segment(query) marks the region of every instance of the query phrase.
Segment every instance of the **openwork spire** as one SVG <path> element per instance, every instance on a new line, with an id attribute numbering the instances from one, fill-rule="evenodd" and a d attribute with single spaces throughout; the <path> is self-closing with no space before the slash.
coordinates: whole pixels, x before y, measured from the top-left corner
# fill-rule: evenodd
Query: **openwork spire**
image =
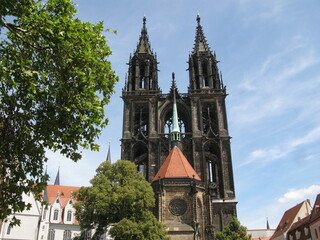
<path id="1" fill-rule="evenodd" d="M 139 40 L 139 42 L 137 46 L 136 53 L 142 53 L 153 54 L 151 48 L 151 47 L 148 36 L 146 25 L 146 16 L 144 16 L 143 19 L 143 26 L 141 30 L 141 34 Z"/>
<path id="2" fill-rule="evenodd" d="M 205 37 L 203 31 L 202 27 L 200 23 L 200 16 L 198 13 L 196 20 L 197 20 L 197 24 L 196 35 L 195 42 L 193 50 L 193 53 L 198 52 L 210 51 L 209 45 L 208 45 Z"/>

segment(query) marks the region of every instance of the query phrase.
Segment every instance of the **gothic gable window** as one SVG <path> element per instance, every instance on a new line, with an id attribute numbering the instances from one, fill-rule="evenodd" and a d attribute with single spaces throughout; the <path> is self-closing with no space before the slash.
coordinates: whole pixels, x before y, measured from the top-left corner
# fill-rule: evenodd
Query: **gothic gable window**
<path id="1" fill-rule="evenodd" d="M 211 130 L 213 134 L 218 134 L 218 127 L 217 112 L 215 103 L 214 102 L 212 103 L 203 104 L 202 109 L 202 126 L 203 132 L 204 134 L 208 134 Z"/>
<path id="2" fill-rule="evenodd" d="M 148 123 L 149 119 L 148 112 L 148 105 L 146 104 L 140 104 L 135 107 L 134 120 L 134 133 L 136 136 L 139 132 L 143 133 L 143 135 L 147 136 L 148 134 Z"/>
<path id="3" fill-rule="evenodd" d="M 65 230 L 63 234 L 63 240 L 71 240 L 71 231 L 69 230 Z"/>
<path id="4" fill-rule="evenodd" d="M 178 109 L 178 124 L 181 135 L 181 137 L 185 137 L 186 136 L 185 133 L 189 132 L 189 125 L 187 120 L 187 113 L 182 110 L 184 110 L 181 106 L 181 105 L 177 107 Z M 168 138 L 172 130 L 172 109 L 169 109 L 166 113 L 164 119 L 163 124 L 163 133 L 165 133 L 165 136 Z"/>

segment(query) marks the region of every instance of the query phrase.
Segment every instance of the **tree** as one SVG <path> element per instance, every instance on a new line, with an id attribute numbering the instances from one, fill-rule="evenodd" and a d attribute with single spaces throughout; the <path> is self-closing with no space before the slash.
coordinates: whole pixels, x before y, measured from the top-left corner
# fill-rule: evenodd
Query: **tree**
<path id="1" fill-rule="evenodd" d="M 9 214 L 29 208 L 22 200 L 22 193 L 34 192 L 37 197 L 44 187 L 47 177 L 43 171 L 43 165 L 47 160 L 44 152 L 49 149 L 58 152 L 75 161 L 81 159 L 81 149 L 98 150 L 98 145 L 94 142 L 108 122 L 105 116 L 104 107 L 109 101 L 117 78 L 107 57 L 111 55 L 111 51 L 103 34 L 103 23 L 92 24 L 75 18 L 76 12 L 74 4 L 69 0 L 3 0 L 0 6 L 0 154 L 0 220 L 6 218 Z"/>
<path id="2" fill-rule="evenodd" d="M 97 239 L 106 232 L 108 228 L 112 225 L 111 234 L 115 239 L 120 240 L 124 239 L 128 240 L 133 239 L 152 239 L 156 240 L 167 239 L 164 225 L 158 221 L 150 211 L 155 205 L 154 193 L 151 186 L 137 170 L 135 165 L 129 161 L 119 160 L 114 165 L 107 161 L 102 163 L 96 171 L 96 175 L 91 181 L 92 187 L 83 187 L 73 194 L 77 201 L 74 206 L 76 209 L 76 214 L 83 232 L 89 231 L 91 229 L 95 229 L 95 233 L 92 239 Z M 78 239 L 84 239 L 83 236 Z"/>
<path id="3" fill-rule="evenodd" d="M 250 240 L 251 238 L 251 236 L 247 234 L 247 230 L 246 227 L 242 226 L 235 216 L 231 221 L 222 231 L 217 233 L 216 238 L 216 240 Z"/>

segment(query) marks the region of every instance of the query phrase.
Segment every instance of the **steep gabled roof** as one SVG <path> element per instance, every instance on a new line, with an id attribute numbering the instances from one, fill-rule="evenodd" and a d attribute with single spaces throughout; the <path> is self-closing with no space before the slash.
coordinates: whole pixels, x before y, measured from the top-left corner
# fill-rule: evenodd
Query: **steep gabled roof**
<path id="1" fill-rule="evenodd" d="M 80 189 L 80 187 L 65 186 L 59 185 L 47 185 L 46 192 L 48 198 L 48 202 L 51 204 L 53 204 L 57 197 L 58 196 L 59 196 L 61 205 L 63 207 L 67 204 L 70 199 L 72 192 L 74 192 Z"/>
<path id="2" fill-rule="evenodd" d="M 304 204 L 309 204 L 310 206 L 309 200 L 306 200 L 289 209 L 285 212 L 280 222 L 279 223 L 277 228 L 271 239 L 273 239 L 289 231 L 294 222 L 295 218 Z"/>
<path id="3" fill-rule="evenodd" d="M 186 158 L 181 151 L 176 145 L 171 151 L 158 172 L 152 181 L 156 181 L 160 179 L 169 178 L 193 178 L 196 180 L 201 180 L 200 178 Z"/>

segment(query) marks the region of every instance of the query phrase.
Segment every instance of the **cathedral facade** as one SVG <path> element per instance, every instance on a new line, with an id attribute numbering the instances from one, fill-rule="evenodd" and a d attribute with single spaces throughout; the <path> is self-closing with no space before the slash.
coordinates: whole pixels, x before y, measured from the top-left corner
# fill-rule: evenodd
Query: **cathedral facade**
<path id="1" fill-rule="evenodd" d="M 222 230 L 236 214 L 236 205 L 231 154 L 225 102 L 227 94 L 217 64 L 216 55 L 211 52 L 207 42 L 198 15 L 194 47 L 188 58 L 189 84 L 187 93 L 180 93 L 177 88 L 173 73 L 170 92 L 165 94 L 161 92 L 159 85 L 157 56 L 152 50 L 147 32 L 145 16 L 138 45 L 132 56 L 130 56 L 128 73 L 122 93 L 122 98 L 124 102 L 123 123 L 123 130 L 121 142 L 121 159 L 129 160 L 135 163 L 138 169 L 153 186 L 156 198 L 156 207 L 154 212 L 158 219 L 168 226 L 168 233 L 171 239 L 213 239 L 216 232 Z"/>

